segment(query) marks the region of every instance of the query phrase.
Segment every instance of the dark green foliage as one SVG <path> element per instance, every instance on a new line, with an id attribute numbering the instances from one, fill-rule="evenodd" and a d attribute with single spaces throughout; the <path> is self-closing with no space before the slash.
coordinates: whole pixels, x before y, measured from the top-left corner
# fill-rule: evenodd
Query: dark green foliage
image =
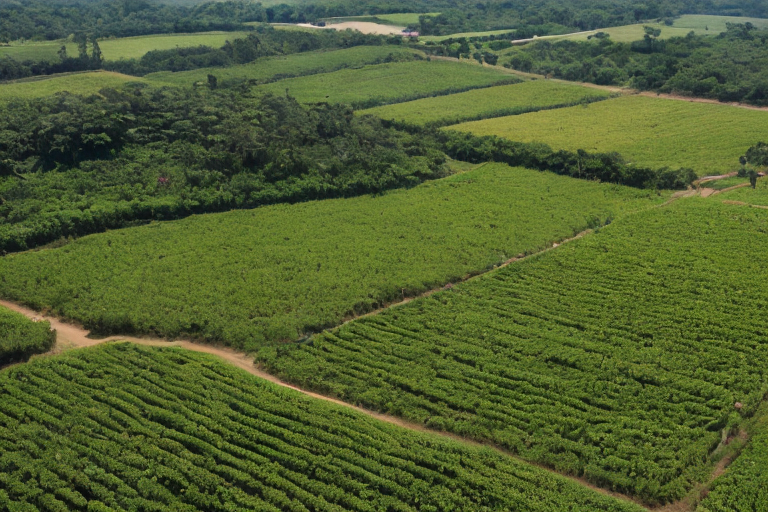
<path id="1" fill-rule="evenodd" d="M 349 107 L 323 104 L 304 107 L 291 98 L 253 94 L 246 90 L 205 90 L 192 91 L 181 89 L 151 89 L 103 90 L 102 95 L 86 98 L 68 94 L 8 106 L 0 120 L 0 250 L 13 252 L 69 236 L 76 236 L 121 227 L 142 220 L 178 218 L 194 213 L 252 207 L 271 203 L 356 195 L 416 184 L 445 174 L 444 156 L 435 142 L 384 126 L 377 118 L 354 116 Z"/>
<path id="2" fill-rule="evenodd" d="M 760 105 L 768 105 L 768 31 L 756 29 L 749 24 L 728 25 L 728 31 L 716 37 L 690 35 L 661 41 L 648 32 L 643 40 L 630 44 L 613 42 L 608 38 L 586 42 L 564 41 L 552 43 L 544 41 L 528 45 L 514 52 L 505 65 L 523 71 L 549 75 L 569 80 L 590 82 L 602 85 L 627 85 L 641 89 L 718 99 L 727 102 L 744 102 Z"/>
<path id="3" fill-rule="evenodd" d="M 0 367 L 7 364 L 25 360 L 32 355 L 45 352 L 52 348 L 56 340 L 56 333 L 52 331 L 48 322 L 34 322 L 22 315 L 0 306 Z"/>
<path id="4" fill-rule="evenodd" d="M 83 350 L 19 366 L 0 374 L 0 507 L 4 510 L 164 510 L 203 511 L 258 510 L 262 511 L 341 510 L 374 511 L 387 510 L 436 512 L 449 510 L 559 512 L 641 512 L 639 506 L 603 495 L 566 479 L 486 449 L 471 447 L 387 424 L 348 409 L 303 396 L 254 377 L 211 356 L 175 349 L 151 349 L 123 343 Z"/>
<path id="5" fill-rule="evenodd" d="M 495 161 L 510 165 L 550 171 L 555 173 L 583 179 L 597 180 L 640 188 L 675 189 L 685 189 L 698 177 L 692 169 L 683 168 L 676 170 L 666 168 L 656 169 L 626 164 L 623 158 L 618 153 L 589 153 L 583 150 L 575 152 L 564 150 L 553 151 L 547 144 L 516 142 L 494 136 L 477 136 L 467 133 L 452 131 L 445 131 L 440 134 L 446 153 L 454 159 L 471 162 Z"/>
<path id="6" fill-rule="evenodd" d="M 345 325 L 302 344 L 282 344 L 260 351 L 256 359 L 282 378 L 353 403 L 462 435 L 498 443 L 526 458 L 587 479 L 600 486 L 629 493 L 652 504 L 681 499 L 697 479 L 705 478 L 708 454 L 721 442 L 721 434 L 754 412 L 768 390 L 768 318 L 762 312 L 768 308 L 768 219 L 763 211 L 696 198 L 624 217 L 580 240 L 421 299 Z"/>

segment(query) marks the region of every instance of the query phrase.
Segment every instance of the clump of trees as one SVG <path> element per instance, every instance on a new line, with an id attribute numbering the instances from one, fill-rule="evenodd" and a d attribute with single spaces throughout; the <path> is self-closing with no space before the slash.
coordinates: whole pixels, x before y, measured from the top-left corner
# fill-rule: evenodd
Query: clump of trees
<path id="1" fill-rule="evenodd" d="M 756 168 L 768 168 L 768 143 L 760 142 L 747 150 L 746 154 L 740 157 L 740 161 L 741 167 L 738 172 L 739 177 L 748 177 L 752 188 L 756 188 L 757 179 L 759 175 Z"/>
<path id="2" fill-rule="evenodd" d="M 664 40 L 658 39 L 664 29 L 646 27 L 644 39 L 629 44 L 613 42 L 606 34 L 585 42 L 567 41 L 554 42 L 542 41 L 527 45 L 516 50 L 504 65 L 521 71 L 538 73 L 568 80 L 590 82 L 602 85 L 625 85 L 640 89 L 717 99 L 726 102 L 744 102 L 760 105 L 768 105 L 768 30 L 758 30 L 751 23 L 727 25 L 727 31 L 717 36 L 698 36 L 691 32 L 687 37 L 677 37 Z"/>

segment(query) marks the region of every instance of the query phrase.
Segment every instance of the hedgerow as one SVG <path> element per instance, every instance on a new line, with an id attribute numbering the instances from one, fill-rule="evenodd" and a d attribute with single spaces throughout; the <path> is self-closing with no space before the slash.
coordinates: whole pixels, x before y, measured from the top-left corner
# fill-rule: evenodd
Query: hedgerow
<path id="1" fill-rule="evenodd" d="M 49 322 L 34 322 L 20 314 L 0 306 L 0 366 L 10 363 L 23 360 L 34 354 L 45 352 L 51 349 L 56 339 L 56 334 L 51 330 Z"/>

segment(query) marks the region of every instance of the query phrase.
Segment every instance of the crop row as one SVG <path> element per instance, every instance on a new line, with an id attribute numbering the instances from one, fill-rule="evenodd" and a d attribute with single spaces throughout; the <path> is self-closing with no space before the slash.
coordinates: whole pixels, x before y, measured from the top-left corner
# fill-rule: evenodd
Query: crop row
<path id="1" fill-rule="evenodd" d="M 15 367 L 0 376 L 0 508 L 20 510 L 328 510 L 428 510 L 637 511 L 640 507 L 601 495 L 573 482 L 486 449 L 472 448 L 379 422 L 349 410 L 310 399 L 252 377 L 206 356 L 177 349 L 148 349 L 129 344 L 112 344 Z"/>
<path id="2" fill-rule="evenodd" d="M 743 415 L 752 413 L 768 388 L 768 319 L 758 313 L 768 307 L 768 262 L 765 250 L 766 216 L 762 211 L 703 200 L 689 200 L 626 217 L 575 243 L 491 273 L 454 288 L 349 324 L 304 343 L 264 349 L 257 358 L 282 377 L 343 399 L 466 436 L 493 441 L 527 458 L 654 503 L 679 499 L 704 470 L 709 453 L 720 441 L 721 431 L 740 419 L 733 404 L 743 402 Z"/>

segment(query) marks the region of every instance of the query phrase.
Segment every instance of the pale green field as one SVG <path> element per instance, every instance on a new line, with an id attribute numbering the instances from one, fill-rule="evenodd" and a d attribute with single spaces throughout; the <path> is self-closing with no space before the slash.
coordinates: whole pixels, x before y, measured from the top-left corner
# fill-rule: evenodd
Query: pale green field
<path id="1" fill-rule="evenodd" d="M 267 80 L 284 75 L 298 75 L 333 71 L 346 67 L 359 67 L 385 59 L 391 54 L 406 57 L 420 52 L 396 46 L 359 46 L 342 50 L 310 52 L 260 59 L 252 63 L 224 68 L 205 68 L 181 72 L 159 72 L 146 75 L 144 78 L 151 83 L 159 85 L 187 86 L 197 82 L 206 80 L 208 74 L 213 74 L 221 81 L 242 79 L 259 80 Z"/>
<path id="2" fill-rule="evenodd" d="M 419 16 L 437 16 L 441 13 L 433 12 L 431 13 L 399 13 L 376 15 L 376 18 L 389 23 L 406 26 L 410 24 L 419 24 Z"/>
<path id="3" fill-rule="evenodd" d="M 358 69 L 346 69 L 339 71 L 283 80 L 257 87 L 258 89 L 284 95 L 286 90 L 300 101 L 310 103 L 318 102 L 349 103 L 368 101 L 392 102 L 446 92 L 488 86 L 507 80 L 515 80 L 510 75 L 500 70 L 456 62 L 440 61 L 415 61 L 368 66 Z"/>
<path id="4" fill-rule="evenodd" d="M 118 87 L 128 82 L 142 81 L 141 78 L 105 71 L 94 71 L 90 72 L 40 77 L 33 79 L 26 79 L 0 84 L 0 103 L 8 102 L 14 99 L 30 99 L 42 97 L 65 91 L 78 94 L 96 94 L 101 88 Z"/>
<path id="5" fill-rule="evenodd" d="M 764 206 L 768 207 L 768 178 L 763 177 L 758 179 L 756 188 L 744 187 L 725 192 L 713 197 L 722 200 L 739 201 L 750 204 Z"/>
<path id="6" fill-rule="evenodd" d="M 723 105 L 688 102 L 640 96 L 626 96 L 587 105 L 459 124 L 451 127 L 481 135 L 495 135 L 522 142 L 544 142 L 556 149 L 619 152 L 630 162 L 653 167 L 669 166 L 673 168 L 691 167 L 701 176 L 736 170 L 739 166 L 738 159 L 752 145 L 768 139 L 768 112 L 749 110 Z"/>
<path id="7" fill-rule="evenodd" d="M 432 41 L 439 42 L 447 39 L 454 38 L 463 38 L 478 37 L 511 33 L 513 33 L 515 29 L 509 29 L 505 30 L 501 30 L 481 32 L 475 32 L 459 33 L 441 36 L 421 36 L 419 39 L 422 41 Z"/>
<path id="8" fill-rule="evenodd" d="M 644 39 L 644 26 L 650 26 L 661 29 L 660 39 L 667 39 L 673 37 L 685 37 L 691 30 L 698 35 L 716 35 L 726 30 L 726 23 L 744 23 L 749 22 L 760 28 L 768 28 L 768 19 L 737 17 L 700 15 L 684 15 L 675 20 L 673 26 L 653 22 L 623 26 L 605 28 L 585 33 L 557 36 L 545 36 L 537 39 L 546 40 L 563 40 L 586 41 L 589 36 L 598 32 L 608 33 L 614 42 L 630 42 Z"/>
<path id="9" fill-rule="evenodd" d="M 422 99 L 364 110 L 358 113 L 375 115 L 384 119 L 392 119 L 413 124 L 424 124 L 436 122 L 453 123 L 486 117 L 516 114 L 561 105 L 571 105 L 587 98 L 608 98 L 610 93 L 580 86 L 540 80 L 521 83 L 474 90 L 456 94 Z"/>
<path id="10" fill-rule="evenodd" d="M 100 46 L 105 60 L 112 60 L 140 58 L 149 51 L 173 49 L 177 47 L 191 47 L 203 45 L 218 48 L 224 45 L 225 41 L 245 37 L 249 32 L 206 32 L 191 34 L 175 34 L 144 36 L 114 39 L 107 39 L 99 41 Z"/>
<path id="11" fill-rule="evenodd" d="M 190 47 L 204 45 L 219 48 L 228 40 L 245 37 L 249 32 L 206 32 L 190 34 L 165 34 L 100 40 L 99 45 L 102 51 L 104 60 L 112 60 L 140 58 L 149 51 L 172 49 L 178 47 Z M 35 43 L 5 47 L 0 47 L 0 56 L 7 55 L 19 60 L 39 60 L 58 61 L 57 51 L 65 43 L 69 57 L 77 56 L 77 45 L 71 42 L 53 41 L 45 43 Z"/>

